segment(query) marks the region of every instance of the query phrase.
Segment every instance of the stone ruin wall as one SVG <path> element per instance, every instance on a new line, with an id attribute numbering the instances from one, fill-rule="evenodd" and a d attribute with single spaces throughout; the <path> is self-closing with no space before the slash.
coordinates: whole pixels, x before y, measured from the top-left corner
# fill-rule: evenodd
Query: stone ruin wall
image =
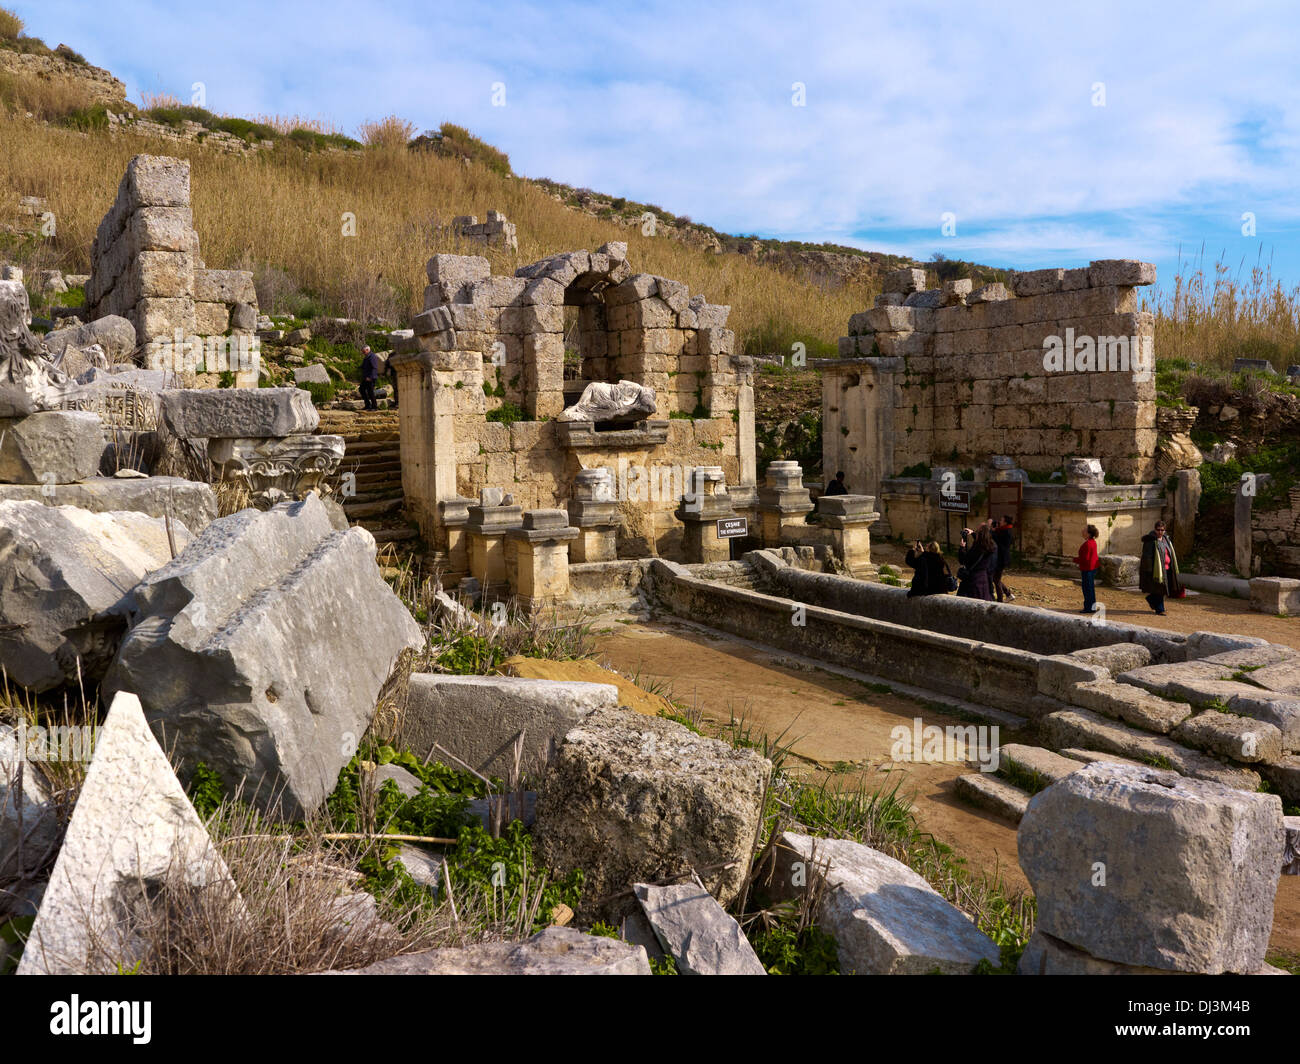
<path id="1" fill-rule="evenodd" d="M 1076 337 L 1136 337 L 1154 366 L 1153 315 L 1138 309 L 1136 286 L 1154 283 L 1155 266 L 1130 260 L 1105 260 L 1085 268 L 1040 270 L 1014 275 L 1010 290 L 998 282 L 973 291 L 971 281 L 948 282 L 942 290 L 923 291 L 924 271 L 902 270 L 890 275 L 876 306 L 849 319 L 849 335 L 839 340 L 841 359 L 823 362 L 824 469 L 845 469 L 851 490 L 877 494 L 880 482 L 915 464 L 983 467 L 991 455 L 1010 455 L 1025 471 L 1054 472 L 1074 457 L 1097 457 L 1112 477 L 1129 484 L 1148 482 L 1155 476 L 1156 420 L 1154 375 L 1104 371 L 1050 372 L 1044 367 L 1044 341 L 1072 329 Z"/>
<path id="2" fill-rule="evenodd" d="M 207 270 L 200 255 L 199 238 L 194 229 L 190 197 L 190 163 L 167 157 L 139 155 L 130 161 L 113 204 L 100 223 L 91 250 L 92 273 L 85 293 L 91 319 L 117 315 L 132 321 L 147 367 L 177 369 L 175 364 L 162 365 L 166 343 L 173 342 L 178 329 L 184 337 L 252 336 L 257 326 L 257 297 L 250 271 Z M 257 366 L 241 367 L 239 383 L 255 386 Z"/>
<path id="3" fill-rule="evenodd" d="M 677 281 L 631 272 L 623 243 L 610 243 L 593 252 L 569 252 L 520 269 L 515 276 L 493 277 L 486 258 L 437 254 L 429 262 L 424 312 L 413 320 L 414 337 L 396 344 L 394 358 L 402 401 L 402 465 L 407 503 L 428 536 L 440 541 L 444 502 L 477 498 L 483 488 L 500 487 L 526 509 L 566 506 L 579 471 L 603 466 L 613 470 L 618 491 L 620 469 L 686 470 L 702 466 L 720 466 L 740 508 L 755 502 L 752 361 L 735 355 L 735 335 L 725 327 L 729 307 L 708 304 Z M 627 379 L 656 389 L 657 407 L 647 429 L 619 432 L 618 440 L 555 420 L 584 383 Z M 630 556 L 677 555 L 682 527 L 672 514 L 680 501 L 681 479 L 643 488 L 648 499 L 620 500 L 620 549 Z M 582 381 L 565 382 L 565 306 L 575 306 Z M 523 410 L 526 419 L 507 425 L 486 418 L 508 401 Z"/>
<path id="4" fill-rule="evenodd" d="M 491 247 L 501 247 L 511 250 L 518 250 L 516 224 L 509 222 L 501 212 L 494 210 L 488 210 L 485 222 L 479 223 L 477 217 L 472 215 L 454 217 L 451 226 L 454 235 L 468 241 L 482 244 Z"/>

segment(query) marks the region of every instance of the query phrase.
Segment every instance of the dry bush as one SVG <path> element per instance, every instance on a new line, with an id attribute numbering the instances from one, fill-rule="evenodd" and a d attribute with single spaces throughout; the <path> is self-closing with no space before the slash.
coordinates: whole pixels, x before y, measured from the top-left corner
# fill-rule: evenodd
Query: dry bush
<path id="1" fill-rule="evenodd" d="M 154 92 L 142 90 L 141 95 L 141 109 L 147 111 L 155 108 L 172 109 L 182 107 L 183 103 L 181 99 L 173 94 L 164 92 Z"/>
<path id="2" fill-rule="evenodd" d="M 25 25 L 24 21 L 20 16 L 6 8 L 0 8 L 0 39 L 9 40 L 16 40 L 21 36 Z"/>
<path id="3" fill-rule="evenodd" d="M 416 127 L 411 123 L 394 115 L 379 120 L 363 122 L 358 128 L 359 137 L 367 146 L 385 149 L 404 149 L 415 134 Z"/>

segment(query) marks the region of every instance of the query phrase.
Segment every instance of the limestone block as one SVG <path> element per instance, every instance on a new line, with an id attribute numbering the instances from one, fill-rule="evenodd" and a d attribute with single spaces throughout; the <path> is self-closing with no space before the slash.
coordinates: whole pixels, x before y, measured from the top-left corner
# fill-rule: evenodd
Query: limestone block
<path id="1" fill-rule="evenodd" d="M 1155 769 L 1096 762 L 1034 796 L 1019 829 L 1019 858 L 1038 900 L 1038 929 L 1101 959 L 1145 967 L 1211 973 L 1256 971 L 1262 964 L 1271 929 L 1284 837 L 1280 798 L 1248 792 Z M 1105 887 L 1097 885 L 1098 865 L 1105 871 Z"/>

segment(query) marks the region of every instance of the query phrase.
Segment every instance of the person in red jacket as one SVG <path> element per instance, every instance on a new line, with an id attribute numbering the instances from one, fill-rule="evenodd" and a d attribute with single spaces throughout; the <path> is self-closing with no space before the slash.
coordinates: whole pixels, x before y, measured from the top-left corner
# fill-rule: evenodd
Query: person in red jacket
<path id="1" fill-rule="evenodd" d="M 1099 534 L 1098 527 L 1089 524 L 1086 528 L 1086 538 L 1079 548 L 1075 561 L 1080 570 L 1084 599 L 1083 613 L 1093 613 L 1097 611 L 1095 588 L 1096 573 L 1099 563 L 1099 554 L 1096 541 Z"/>

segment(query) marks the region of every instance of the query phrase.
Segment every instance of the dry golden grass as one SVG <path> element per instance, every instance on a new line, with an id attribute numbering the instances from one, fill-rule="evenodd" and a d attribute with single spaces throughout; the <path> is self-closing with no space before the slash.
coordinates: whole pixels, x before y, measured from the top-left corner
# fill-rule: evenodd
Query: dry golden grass
<path id="1" fill-rule="evenodd" d="M 830 350 L 852 314 L 870 305 L 875 293 L 862 285 L 828 289 L 812 286 L 739 255 L 713 255 L 571 210 L 530 183 L 426 152 L 387 151 L 303 153 L 289 144 L 247 159 L 210 152 L 199 146 L 157 142 L 101 132 L 83 134 L 0 117 L 0 189 L 47 198 L 58 220 L 57 263 L 68 272 L 88 272 L 90 242 L 131 156 L 143 152 L 167 153 L 191 159 L 194 214 L 206 264 L 212 268 L 280 267 L 329 306 L 344 308 L 353 292 L 385 285 L 408 314 L 422 308 L 425 263 L 432 253 L 471 251 L 442 228 L 454 215 L 500 210 L 519 225 L 519 252 L 473 247 L 473 253 L 487 255 L 498 274 L 559 251 L 596 247 L 609 240 L 626 240 L 634 269 L 682 280 L 711 302 L 732 305 L 729 323 L 750 353 L 789 353 L 791 342 L 804 341 L 811 355 Z M 356 237 L 341 236 L 345 211 L 356 216 Z"/>
<path id="2" fill-rule="evenodd" d="M 416 132 L 416 127 L 412 123 L 391 114 L 383 119 L 363 122 L 359 127 L 358 131 L 361 139 L 367 146 L 395 151 L 403 151 Z"/>
<path id="3" fill-rule="evenodd" d="M 1158 357 L 1184 359 L 1200 368 L 1229 369 L 1235 358 L 1261 358 L 1271 360 L 1276 371 L 1284 372 L 1288 364 L 1300 362 L 1300 285 L 1287 290 L 1272 274 L 1270 263 L 1262 261 L 1261 257 L 1248 271 L 1244 260 L 1234 269 L 1221 260 L 1214 264 L 1210 278 L 1200 255 L 1175 276 L 1172 292 L 1157 292 L 1152 299 L 1156 311 L 1155 347 Z"/>
<path id="4" fill-rule="evenodd" d="M 91 105 L 94 101 L 84 85 L 74 79 L 58 77 L 42 78 L 22 77 L 7 73 L 0 73 L 0 112 L 13 114 L 20 119 L 29 111 L 37 120 L 58 121 Z"/>
<path id="5" fill-rule="evenodd" d="M 154 92 L 142 90 L 140 106 L 142 110 L 149 110 L 155 108 L 173 109 L 183 106 L 181 99 L 173 94 L 164 92 Z"/>
<path id="6" fill-rule="evenodd" d="M 343 130 L 330 120 L 321 116 L 307 118 L 297 115 L 258 115 L 252 120 L 267 126 L 284 135 L 288 135 L 299 128 L 324 135 L 343 134 Z"/>

